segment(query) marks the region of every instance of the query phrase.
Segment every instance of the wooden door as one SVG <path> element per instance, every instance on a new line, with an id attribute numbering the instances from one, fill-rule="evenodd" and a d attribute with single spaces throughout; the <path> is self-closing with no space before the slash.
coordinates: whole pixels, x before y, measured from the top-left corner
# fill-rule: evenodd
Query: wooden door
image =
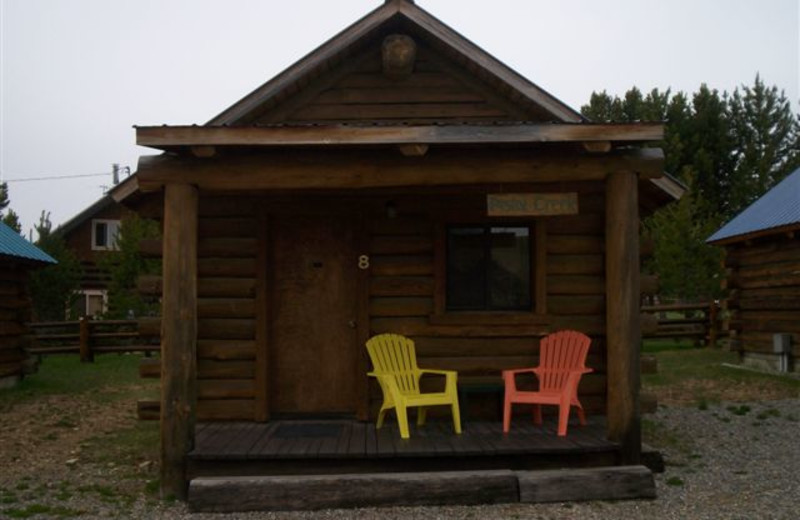
<path id="1" fill-rule="evenodd" d="M 354 248 L 354 222 L 348 218 L 324 215 L 314 216 L 293 216 L 275 218 L 273 232 L 273 270 L 272 334 L 270 362 L 270 409 L 277 414 L 303 414 L 307 415 L 352 414 L 357 410 L 357 388 L 359 355 L 356 330 L 356 307 L 357 263 Z"/>

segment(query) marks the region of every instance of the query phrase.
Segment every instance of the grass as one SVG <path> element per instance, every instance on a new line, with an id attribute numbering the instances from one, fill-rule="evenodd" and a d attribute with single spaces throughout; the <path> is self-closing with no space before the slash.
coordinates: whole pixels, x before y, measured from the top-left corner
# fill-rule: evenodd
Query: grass
<path id="1" fill-rule="evenodd" d="M 683 486 L 684 482 L 681 478 L 672 476 L 674 477 L 670 477 L 666 480 L 666 484 L 670 486 Z"/>
<path id="2" fill-rule="evenodd" d="M 667 351 L 690 350 L 699 348 L 692 341 L 675 339 L 648 339 L 643 341 L 643 345 L 642 352 L 650 354 Z"/>
<path id="3" fill-rule="evenodd" d="M 40 397 L 54 395 L 81 395 L 97 402 L 107 402 L 130 397 L 130 388 L 143 386 L 155 388 L 158 381 L 141 380 L 138 374 L 138 366 L 142 356 L 130 354 L 126 355 L 107 355 L 97 356 L 94 363 L 81 363 L 76 355 L 63 354 L 44 357 L 36 374 L 27 377 L 17 386 L 10 389 L 0 390 L 0 413 L 15 403 L 29 401 Z M 69 427 L 70 419 L 64 419 L 58 426 Z"/>
<path id="4" fill-rule="evenodd" d="M 800 396 L 800 380 L 781 376 L 753 372 L 725 367 L 725 363 L 734 364 L 738 363 L 738 354 L 719 348 L 698 348 L 691 346 L 691 342 L 675 342 L 671 340 L 663 341 L 645 341 L 643 351 L 654 355 L 658 361 L 658 373 L 642 376 L 643 385 L 647 391 L 656 393 L 660 404 L 672 404 L 695 406 L 702 410 L 708 409 L 709 404 L 725 401 L 744 401 L 793 398 Z"/>
<path id="5" fill-rule="evenodd" d="M 104 463 L 114 463 L 118 465 L 137 464 L 146 460 L 157 460 L 159 456 L 159 430 L 157 421 L 137 422 L 132 428 L 115 431 L 109 434 L 97 436 L 89 439 L 83 443 L 82 456 L 85 462 Z"/>

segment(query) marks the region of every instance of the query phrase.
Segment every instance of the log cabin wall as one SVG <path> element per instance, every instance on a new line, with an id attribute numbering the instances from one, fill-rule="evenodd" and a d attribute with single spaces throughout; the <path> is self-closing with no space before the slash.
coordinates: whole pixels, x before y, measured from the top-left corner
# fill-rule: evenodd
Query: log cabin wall
<path id="1" fill-rule="evenodd" d="M 250 199 L 201 197 L 199 204 L 198 241 L 198 341 L 197 346 L 198 420 L 253 420 L 255 412 L 256 362 L 256 304 L 258 224 L 255 206 Z"/>
<path id="2" fill-rule="evenodd" d="M 424 193 L 315 196 L 292 195 L 257 198 L 230 196 L 202 196 L 200 200 L 198 282 L 198 419 L 203 420 L 266 420 L 269 399 L 264 401 L 269 324 L 266 302 L 271 299 L 258 293 L 267 290 L 270 265 L 264 265 L 263 249 L 268 238 L 263 229 L 268 219 L 275 221 L 305 210 L 347 212 L 356 207 L 364 223 L 364 250 L 370 258 L 367 280 L 368 335 L 391 332 L 408 335 L 416 341 L 420 366 L 458 370 L 461 382 L 498 381 L 501 369 L 535 365 L 540 336 L 565 327 L 583 331 L 593 337 L 588 363 L 596 372 L 584 377 L 580 389 L 582 401 L 590 413 L 604 413 L 605 405 L 604 187 L 601 183 L 475 187 Z M 579 215 L 538 218 L 494 219 L 490 222 L 531 225 L 533 239 L 537 241 L 531 256 L 544 255 L 545 289 L 546 309 L 546 314 L 487 316 L 479 320 L 437 315 L 436 307 L 438 243 L 447 224 L 486 223 L 486 193 L 504 191 L 520 192 L 575 191 L 579 193 Z M 373 418 L 382 398 L 375 381 L 368 383 L 369 416 Z M 496 412 L 488 397 L 476 397 L 473 413 L 492 415 Z M 387 217 L 387 204 L 392 206 L 395 217 Z M 260 320 L 266 320 L 266 326 L 259 327 Z M 365 372 L 352 377 L 366 378 Z"/>
<path id="3" fill-rule="evenodd" d="M 482 382 L 498 378 L 502 369 L 535 366 L 538 358 L 538 340 L 546 333 L 566 328 L 584 331 L 593 338 L 588 364 L 597 371 L 582 379 L 580 393 L 583 404 L 592 413 L 605 413 L 605 344 L 604 192 L 602 183 L 593 184 L 549 186 L 535 185 L 517 186 L 507 190 L 523 192 L 578 191 L 580 214 L 572 216 L 549 217 L 540 219 L 522 218 L 490 221 L 532 225 L 533 230 L 542 224 L 546 232 L 537 234 L 535 249 L 545 248 L 546 312 L 544 316 L 487 315 L 481 319 L 473 315 L 460 320 L 454 316 L 436 316 L 437 263 L 437 240 L 441 240 L 442 226 L 448 223 L 486 223 L 486 191 L 480 191 L 467 195 L 441 194 L 435 196 L 391 199 L 397 210 L 397 218 L 387 218 L 385 212 L 376 214 L 370 220 L 370 268 L 369 301 L 370 334 L 390 332 L 407 335 L 415 340 L 419 363 L 421 367 L 458 370 L 460 382 Z M 369 389 L 371 417 L 375 415 L 383 398 L 374 380 Z M 477 400 L 478 413 L 493 414 L 497 406 L 480 406 L 480 395 Z"/>
<path id="4" fill-rule="evenodd" d="M 14 384 L 23 374 L 25 361 L 28 357 L 24 350 L 25 345 L 29 339 L 28 331 L 24 324 L 32 319 L 32 306 L 28 290 L 28 269 L 15 262 L 10 262 L 0 259 L 0 388 Z"/>
<path id="5" fill-rule="evenodd" d="M 726 283 L 731 292 L 728 304 L 731 314 L 731 329 L 735 332 L 731 347 L 739 351 L 745 364 L 773 370 L 779 369 L 779 356 L 773 352 L 773 334 L 790 334 L 792 338 L 792 358 L 800 355 L 800 275 L 800 240 L 793 234 L 780 234 L 727 246 L 725 263 L 729 273 Z M 797 372 L 796 362 L 788 368 Z"/>

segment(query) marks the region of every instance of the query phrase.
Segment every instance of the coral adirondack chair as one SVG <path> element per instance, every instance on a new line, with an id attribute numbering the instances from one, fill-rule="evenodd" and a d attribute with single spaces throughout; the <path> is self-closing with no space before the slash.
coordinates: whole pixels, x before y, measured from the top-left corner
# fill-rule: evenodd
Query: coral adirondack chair
<path id="1" fill-rule="evenodd" d="M 381 428 L 387 411 L 394 407 L 402 439 L 410 438 L 407 415 L 407 407 L 418 407 L 417 426 L 424 425 L 428 406 L 447 405 L 451 406 L 454 428 L 457 435 L 461 433 L 460 415 L 457 392 L 457 373 L 453 371 L 420 369 L 417 365 L 414 342 L 406 337 L 394 334 L 381 334 L 371 338 L 366 344 L 374 370 L 367 375 L 377 378 L 383 393 L 383 402 L 377 420 L 376 428 Z M 446 378 L 444 391 L 435 393 L 421 393 L 419 386 L 420 377 L 424 374 L 442 375 Z"/>
<path id="2" fill-rule="evenodd" d="M 591 341 L 589 337 L 579 332 L 566 330 L 550 334 L 540 342 L 540 363 L 538 367 L 503 371 L 505 390 L 503 425 L 503 432 L 507 434 L 510 428 L 512 403 L 525 403 L 534 405 L 534 422 L 538 425 L 542 424 L 541 405 L 559 405 L 558 436 L 566 436 L 569 414 L 572 407 L 576 407 L 581 426 L 586 424 L 585 414 L 577 395 L 578 385 L 582 375 L 594 371 L 584 365 Z M 517 389 L 515 378 L 518 373 L 534 373 L 539 381 L 539 391 L 522 391 Z"/>

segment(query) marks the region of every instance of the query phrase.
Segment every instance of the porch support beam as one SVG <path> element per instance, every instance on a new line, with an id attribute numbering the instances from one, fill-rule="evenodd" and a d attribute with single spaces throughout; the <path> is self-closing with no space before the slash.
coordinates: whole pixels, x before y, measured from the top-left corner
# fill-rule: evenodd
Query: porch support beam
<path id="1" fill-rule="evenodd" d="M 640 377 L 639 366 L 641 331 L 639 303 L 640 293 L 638 185 L 638 175 L 630 171 L 617 171 L 609 174 L 606 183 L 606 285 L 607 373 L 607 426 L 609 439 L 620 443 L 622 450 L 622 464 L 634 464 L 639 462 L 641 447 L 641 434 L 639 400 Z"/>
<path id="2" fill-rule="evenodd" d="M 197 394 L 196 390 L 197 272 L 198 216 L 198 191 L 196 187 L 186 184 L 170 184 L 165 187 L 163 245 L 163 278 L 161 356 L 161 396 L 160 419 L 161 453 L 161 497 L 166 498 L 172 496 L 184 501 L 187 497 L 188 485 L 186 470 L 186 456 L 193 446 L 196 415 Z"/>
<path id="3" fill-rule="evenodd" d="M 141 191 L 154 191 L 169 183 L 190 182 L 204 190 L 223 191 L 241 191 L 287 189 L 356 189 L 404 187 L 408 186 L 425 187 L 506 183 L 603 181 L 609 171 L 636 171 L 643 178 L 663 177 L 663 152 L 658 149 L 629 149 L 602 154 L 573 155 L 535 151 L 505 151 L 502 155 L 475 150 L 431 150 L 423 157 L 404 157 L 378 150 L 357 152 L 335 151 L 315 153 L 299 150 L 289 150 L 203 159 L 165 155 L 140 157 L 137 175 Z"/>

